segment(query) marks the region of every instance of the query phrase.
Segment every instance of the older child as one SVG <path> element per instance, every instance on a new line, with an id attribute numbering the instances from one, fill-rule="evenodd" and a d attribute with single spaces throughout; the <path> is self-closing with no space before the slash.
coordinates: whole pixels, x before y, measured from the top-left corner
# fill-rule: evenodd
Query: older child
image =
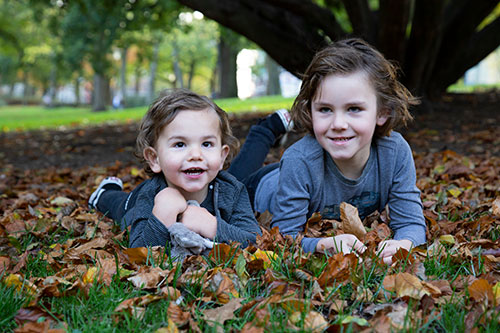
<path id="1" fill-rule="evenodd" d="M 410 147 L 400 134 L 391 130 L 410 121 L 409 106 L 418 102 L 403 85 L 398 82 L 395 67 L 376 50 L 360 39 L 349 39 L 334 43 L 317 53 L 304 74 L 301 88 L 292 108 L 292 118 L 295 128 L 305 130 L 308 134 L 285 151 L 278 168 L 271 165 L 239 179 L 247 185 L 255 210 L 261 212 L 268 210 L 273 214 L 272 226 L 278 226 L 282 233 L 293 235 L 303 231 L 307 219 L 315 212 L 320 212 L 324 218 L 340 219 L 339 203 L 348 202 L 356 206 L 362 219 L 376 210 L 381 211 L 388 205 L 390 217 L 390 226 L 394 233 L 394 240 L 387 240 L 379 244 L 380 254 L 386 263 L 390 263 L 393 254 L 400 248 L 410 249 L 425 242 L 425 225 L 419 191 L 416 185 L 416 173 Z M 354 235 L 346 234 L 334 237 L 322 238 L 303 238 L 302 245 L 306 251 L 364 251 L 364 245 Z M 259 127 L 259 131 L 267 131 L 268 136 L 260 135 L 261 139 L 269 145 L 275 138 L 271 132 Z M 248 140 L 241 152 L 252 152 Z M 255 136 L 250 143 L 256 141 L 257 127 L 248 136 Z M 274 126 L 276 133 L 279 127 Z"/>
<path id="2" fill-rule="evenodd" d="M 208 98 L 189 91 L 180 89 L 168 91 L 154 102 L 142 120 L 137 140 L 137 152 L 144 163 L 146 170 L 152 177 L 141 184 L 130 193 L 123 192 L 121 180 L 115 177 L 109 177 L 103 180 L 89 200 L 89 207 L 99 210 L 120 223 L 124 229 L 131 224 L 130 247 L 135 247 L 159 245 L 164 247 L 170 240 L 170 230 L 178 221 L 188 229 L 210 241 L 223 242 L 236 241 L 246 245 L 250 242 L 254 242 L 260 230 L 254 216 L 245 186 L 225 171 L 221 171 L 225 162 L 237 150 L 238 140 L 232 136 L 227 114 Z"/>

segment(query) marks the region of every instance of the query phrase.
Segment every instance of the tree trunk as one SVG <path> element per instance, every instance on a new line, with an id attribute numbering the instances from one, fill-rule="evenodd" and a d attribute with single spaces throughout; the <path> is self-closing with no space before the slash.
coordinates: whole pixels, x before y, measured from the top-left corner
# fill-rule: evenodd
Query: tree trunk
<path id="1" fill-rule="evenodd" d="M 417 0 L 380 0 L 378 9 L 370 9 L 370 0 L 341 0 L 348 17 L 353 31 L 344 30 L 339 22 L 345 18 L 336 17 L 340 11 L 327 8 L 342 6 L 338 0 L 324 0 L 321 6 L 311 0 L 178 0 L 183 4 L 202 13 L 206 16 L 247 37 L 258 45 L 285 69 L 298 76 L 304 72 L 313 56 L 320 48 L 334 40 L 351 36 L 362 37 L 383 52 L 388 59 L 395 61 L 401 65 L 405 84 L 414 92 L 431 96 L 444 92 L 448 86 L 454 83 L 469 69 L 496 49 L 500 44 L 500 16 L 481 29 L 477 29 L 485 19 L 498 6 L 498 0 Z"/>
<path id="2" fill-rule="evenodd" d="M 74 86 L 75 102 L 75 106 L 79 106 L 80 104 L 80 76 L 77 76 L 77 77 L 74 82 Z"/>
<path id="3" fill-rule="evenodd" d="M 270 57 L 266 53 L 265 59 L 265 63 L 268 75 L 268 78 L 266 86 L 266 94 L 269 95 L 281 95 L 281 90 L 279 78 L 280 70 L 279 72 L 279 67 L 275 61 Z"/>
<path id="4" fill-rule="evenodd" d="M 94 76 L 93 97 L 92 100 L 92 110 L 95 111 L 102 111 L 106 110 L 106 88 L 105 79 L 101 74 L 95 73 Z"/>
<path id="5" fill-rule="evenodd" d="M 219 43 L 218 65 L 219 71 L 219 90 L 218 97 L 221 98 L 237 97 L 236 65 L 237 54 L 239 50 L 234 49 L 231 44 L 227 43 L 225 39 L 221 36 Z"/>
<path id="6" fill-rule="evenodd" d="M 172 43 L 172 51 L 173 65 L 175 77 L 175 86 L 180 88 L 184 88 L 184 84 L 182 72 L 179 63 L 179 54 L 177 42 L 174 36 L 174 39 Z"/>
<path id="7" fill-rule="evenodd" d="M 155 86 L 156 76 L 158 64 L 158 57 L 160 45 L 160 41 L 156 41 L 153 47 L 153 55 L 151 61 L 150 70 L 150 74 L 148 92 L 148 104 L 152 102 L 156 97 L 156 90 Z"/>
<path id="8" fill-rule="evenodd" d="M 57 66 L 54 60 L 50 74 L 49 96 L 49 100 L 48 107 L 54 107 L 56 104 L 57 83 Z"/>
<path id="9" fill-rule="evenodd" d="M 187 87 L 190 91 L 192 88 L 192 82 L 195 72 L 196 65 L 196 61 L 195 60 L 191 60 L 189 67 L 188 78 Z"/>
<path id="10" fill-rule="evenodd" d="M 138 95 L 140 90 L 141 72 L 141 68 L 140 64 L 137 64 L 135 70 L 135 79 L 134 90 L 136 95 Z"/>
<path id="11" fill-rule="evenodd" d="M 120 88 L 121 100 L 124 102 L 127 96 L 126 95 L 126 75 L 127 61 L 128 47 L 123 47 L 121 51 L 121 61 L 120 82 Z"/>

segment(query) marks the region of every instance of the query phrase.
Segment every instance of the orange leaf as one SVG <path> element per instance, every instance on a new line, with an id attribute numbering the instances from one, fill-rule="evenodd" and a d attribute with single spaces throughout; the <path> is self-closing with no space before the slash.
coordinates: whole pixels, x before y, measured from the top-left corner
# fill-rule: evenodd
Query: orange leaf
<path id="1" fill-rule="evenodd" d="M 470 296 L 474 301 L 478 302 L 482 302 L 486 300 L 489 302 L 492 302 L 494 298 L 493 292 L 493 288 L 486 279 L 476 279 L 468 288 L 468 289 Z"/>
<path id="2" fill-rule="evenodd" d="M 123 250 L 123 252 L 127 255 L 131 263 L 141 264 L 145 262 L 147 258 L 148 254 L 148 249 L 144 247 L 140 247 L 138 248 L 128 248 Z"/>
<path id="3" fill-rule="evenodd" d="M 341 253 L 337 253 L 328 259 L 327 265 L 319 277 L 318 280 L 319 285 L 323 288 L 334 283 L 335 282 L 340 283 L 348 279 L 350 276 L 351 269 L 355 267 L 358 260 L 355 254 L 352 253 L 345 255 Z"/>

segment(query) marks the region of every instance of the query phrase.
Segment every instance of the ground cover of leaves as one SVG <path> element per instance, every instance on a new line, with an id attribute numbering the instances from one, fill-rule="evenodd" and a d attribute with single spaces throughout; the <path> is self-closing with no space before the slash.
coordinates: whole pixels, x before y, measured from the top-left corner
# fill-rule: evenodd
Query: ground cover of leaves
<path id="1" fill-rule="evenodd" d="M 404 331 L 498 331 L 500 326 L 500 167 L 498 116 L 498 98 L 492 101 L 466 96 L 453 98 L 453 108 L 445 100 L 436 107 L 450 108 L 449 116 L 426 114 L 405 135 L 415 151 L 414 155 L 427 225 L 427 244 L 408 252 L 400 251 L 391 267 L 380 263 L 375 252 L 377 243 L 390 235 L 386 212 L 374 213 L 359 226 L 355 210 L 345 206 L 342 221 L 325 220 L 315 215 L 308 221 L 305 236 L 328 236 L 351 230 L 358 232 L 369 249 L 361 256 L 337 254 L 325 255 L 303 253 L 291 238 L 283 237 L 274 229 L 269 229 L 269 216 L 259 216 L 263 232 L 254 245 L 242 250 L 237 244 L 216 246 L 208 257 L 191 256 L 181 263 L 171 261 L 165 248 L 127 248 L 128 234 L 102 215 L 87 209 L 86 201 L 97 184 L 107 175 L 119 176 L 129 191 L 146 178 L 145 174 L 133 159 L 120 159 L 122 152 L 132 156 L 131 148 L 108 145 L 108 159 L 99 163 L 84 156 L 103 140 L 87 129 L 58 132 L 58 139 L 54 141 L 54 132 L 2 133 L 2 146 L 0 175 L 0 328 L 4 331 L 28 332 L 89 331 L 238 331 L 251 332 L 304 330 L 313 332 L 350 330 L 371 332 Z M 249 115 L 231 119 L 237 136 L 242 138 L 255 118 Z M 274 149 L 268 161 L 278 160 L 281 149 Z M 116 132 L 133 129 L 136 124 L 115 127 Z M 31 155 L 31 160 L 22 154 L 15 155 L 23 149 Z M 481 117 L 471 112 L 471 108 L 482 110 Z M 85 143 L 77 145 L 78 137 Z"/>

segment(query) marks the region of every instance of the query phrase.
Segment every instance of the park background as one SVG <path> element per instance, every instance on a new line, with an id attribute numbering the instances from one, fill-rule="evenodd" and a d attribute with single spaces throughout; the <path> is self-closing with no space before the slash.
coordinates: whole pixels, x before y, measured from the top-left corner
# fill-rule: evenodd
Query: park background
<path id="1" fill-rule="evenodd" d="M 96 331 L 100 332 L 129 331 L 314 331 L 499 331 L 500 293 L 500 171 L 499 86 L 500 4 L 491 0 L 259 0 L 71 0 L 0 0 L 0 331 Z M 245 249 L 221 245 L 207 258 L 193 256 L 181 263 L 171 262 L 165 249 L 127 249 L 128 235 L 107 218 L 86 208 L 86 201 L 97 184 L 108 174 L 121 177 L 128 191 L 147 178 L 133 154 L 138 121 L 162 88 L 184 87 L 209 96 L 229 112 L 232 128 L 241 142 L 256 119 L 280 107 L 290 108 L 300 83 L 299 78 L 316 50 L 331 41 L 348 36 L 362 36 L 401 66 L 401 80 L 423 103 L 412 111 L 415 119 L 402 133 L 412 146 L 428 229 L 428 244 L 400 257 L 391 268 L 380 264 L 369 250 L 362 263 L 351 255 L 320 256 L 301 253 L 299 247 L 268 228 L 268 217 L 260 217 L 265 233 L 256 246 Z M 382 238 L 385 218 L 382 212 L 365 222 L 368 243 Z M 308 233 L 331 235 L 337 222 L 314 219 L 308 222 Z M 267 162 L 277 162 L 284 149 L 301 136 L 292 132 L 284 146 L 273 148 Z"/>

